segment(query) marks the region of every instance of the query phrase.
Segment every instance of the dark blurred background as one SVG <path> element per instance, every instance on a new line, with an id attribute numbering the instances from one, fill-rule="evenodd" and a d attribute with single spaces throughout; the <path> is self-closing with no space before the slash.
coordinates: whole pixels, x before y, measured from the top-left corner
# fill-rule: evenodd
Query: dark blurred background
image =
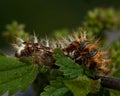
<path id="1" fill-rule="evenodd" d="M 97 7 L 104 7 L 102 8 L 112 7 L 116 9 L 119 9 L 120 5 L 119 7 L 120 1 L 118 0 L 49 0 L 51 1 L 47 0 L 0 0 L 0 32 L 4 31 L 5 29 L 6 24 L 10 24 L 12 21 L 16 21 L 19 23 L 25 24 L 26 27 L 25 27 L 28 32 L 34 32 L 32 31 L 39 32 L 40 32 L 44 34 L 45 33 L 49 34 L 49 32 L 53 32 L 52 31 L 66 28 L 73 29 L 79 26 L 84 19 L 85 16 L 88 11 L 89 10 L 90 10 Z"/>

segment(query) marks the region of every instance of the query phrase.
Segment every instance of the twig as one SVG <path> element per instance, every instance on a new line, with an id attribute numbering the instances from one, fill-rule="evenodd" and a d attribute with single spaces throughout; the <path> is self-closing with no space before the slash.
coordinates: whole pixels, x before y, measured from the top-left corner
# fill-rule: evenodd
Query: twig
<path id="1" fill-rule="evenodd" d="M 101 80 L 101 84 L 102 86 L 107 88 L 119 90 L 120 92 L 120 79 L 111 77 L 100 76 Z"/>

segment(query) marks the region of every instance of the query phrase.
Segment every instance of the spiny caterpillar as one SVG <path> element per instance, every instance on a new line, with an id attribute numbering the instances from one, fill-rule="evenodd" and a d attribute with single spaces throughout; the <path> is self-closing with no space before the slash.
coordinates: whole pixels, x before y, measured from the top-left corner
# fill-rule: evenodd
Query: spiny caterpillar
<path id="1" fill-rule="evenodd" d="M 107 68 L 108 64 L 110 61 L 110 59 L 105 59 L 104 56 L 105 54 L 106 56 L 107 52 L 100 51 L 97 47 L 98 47 L 97 42 L 97 40 L 95 43 L 91 43 L 91 41 L 86 38 L 86 33 L 82 33 L 84 34 L 81 34 L 81 38 L 79 38 L 78 34 L 74 34 L 74 36 L 69 36 L 69 38 L 68 39 L 64 38 L 56 43 L 55 41 L 54 44 L 50 44 L 56 46 L 54 47 L 48 45 L 50 45 L 47 39 L 45 42 L 47 43 L 45 44 L 42 42 L 38 43 L 36 36 L 34 36 L 34 43 L 25 42 L 21 39 L 18 40 L 20 40 L 22 44 L 20 46 L 16 45 L 15 46 L 17 49 L 16 54 L 15 56 L 19 58 L 27 57 L 29 56 L 33 58 L 33 62 L 34 62 L 39 65 L 41 64 L 41 63 L 46 65 L 52 68 L 55 66 L 55 61 L 53 57 L 54 51 L 55 48 L 60 47 L 64 55 L 71 58 L 73 60 L 78 64 L 80 65 L 84 65 L 86 68 L 91 69 L 99 73 L 100 74 L 108 73 L 110 70 L 111 69 Z M 57 43 L 58 45 L 58 46 L 56 45 Z"/>
<path id="2" fill-rule="evenodd" d="M 71 43 L 66 47 L 62 49 L 66 56 L 70 57 L 72 59 L 77 63 L 80 65 L 82 64 L 86 66 L 86 68 L 91 69 L 101 74 L 107 73 L 111 70 L 108 68 L 107 69 L 108 63 L 112 60 L 110 59 L 105 59 L 104 56 L 105 55 L 108 53 L 104 51 L 100 51 L 97 47 L 97 45 L 98 41 L 97 41 L 93 43 L 90 42 L 86 37 L 86 33 L 82 34 L 81 33 L 81 37 L 80 39 L 76 33 L 75 36 L 76 40 Z"/>
<path id="3" fill-rule="evenodd" d="M 21 43 L 19 46 L 15 44 L 14 43 L 14 47 L 18 50 L 15 52 L 15 56 L 20 59 L 24 58 L 25 57 L 31 57 L 34 63 L 38 65 L 46 64 L 44 65 L 48 66 L 52 68 L 55 67 L 55 60 L 53 58 L 53 52 L 52 48 L 48 47 L 49 45 L 48 41 L 45 41 L 46 45 L 45 43 L 45 46 L 43 42 L 39 43 L 38 42 L 37 38 L 38 37 L 34 36 L 34 42 L 32 43 L 23 41 L 21 38 L 18 38 L 18 39 Z"/>

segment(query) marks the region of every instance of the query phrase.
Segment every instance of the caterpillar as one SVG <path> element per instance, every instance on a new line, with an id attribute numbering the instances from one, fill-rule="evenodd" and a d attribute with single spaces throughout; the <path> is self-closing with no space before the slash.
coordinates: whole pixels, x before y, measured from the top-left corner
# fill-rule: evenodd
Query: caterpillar
<path id="1" fill-rule="evenodd" d="M 81 34 L 81 38 L 80 39 L 76 33 L 75 38 L 78 38 L 74 41 L 70 43 L 72 44 L 70 44 L 66 47 L 62 49 L 66 56 L 70 57 L 72 59 L 77 63 L 80 65 L 81 65 L 81 64 L 86 66 L 86 68 L 91 69 L 101 74 L 107 73 L 111 70 L 108 68 L 107 69 L 108 64 L 111 60 L 112 59 L 107 59 L 103 57 L 107 54 L 107 51 L 100 51 L 98 48 L 98 44 L 97 46 L 98 41 L 97 41 L 93 43 L 90 42 L 86 37 L 86 33 L 82 33 L 84 34 Z"/>
<path id="2" fill-rule="evenodd" d="M 18 46 L 17 44 L 13 44 L 13 46 L 17 49 L 15 53 L 15 56 L 20 59 L 23 59 L 25 57 L 31 57 L 33 62 L 38 65 L 42 65 L 43 64 L 50 67 L 51 68 L 56 67 L 55 65 L 55 61 L 53 57 L 53 52 L 52 47 L 51 49 L 48 45 L 48 42 L 46 42 L 47 44 L 47 46 L 44 45 L 44 43 L 38 43 L 37 37 L 35 35 L 34 38 L 34 42 L 32 43 L 23 41 L 21 38 L 18 38 L 18 40 L 19 40 L 21 44 Z"/>
<path id="3" fill-rule="evenodd" d="M 53 45 L 54 45 L 54 47 L 50 46 L 50 45 L 48 41 L 49 40 L 45 41 L 47 43 L 45 44 L 42 42 L 38 43 L 37 37 L 35 35 L 34 37 L 34 41 L 33 43 L 25 42 L 21 39 L 19 38 L 20 42 L 21 40 L 21 44 L 20 46 L 16 45 L 15 46 L 17 49 L 15 56 L 18 58 L 28 57 L 32 57 L 33 61 L 34 62 L 39 65 L 42 64 L 44 64 L 52 68 L 55 67 L 55 61 L 53 57 L 54 52 L 54 48 L 58 47 L 62 49 L 63 54 L 75 61 L 76 63 L 80 65 L 84 65 L 86 68 L 91 69 L 99 73 L 100 74 L 105 74 L 109 72 L 110 70 L 111 69 L 107 68 L 108 64 L 110 61 L 110 59 L 107 59 L 103 57 L 108 53 L 105 51 L 100 51 L 100 49 L 98 47 L 98 41 L 96 41 L 93 43 L 89 40 L 86 37 L 86 33 L 82 33 L 80 38 L 79 39 L 79 35 L 75 33 L 74 36 L 69 36 L 69 40 L 68 40 L 64 38 L 62 40 L 58 40 L 58 42 L 54 42 L 54 44 L 50 44 Z"/>

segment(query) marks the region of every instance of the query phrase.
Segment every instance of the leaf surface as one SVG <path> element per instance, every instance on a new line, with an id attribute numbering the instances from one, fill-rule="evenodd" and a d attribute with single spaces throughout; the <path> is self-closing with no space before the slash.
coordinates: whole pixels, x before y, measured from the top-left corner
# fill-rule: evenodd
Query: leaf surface
<path id="1" fill-rule="evenodd" d="M 77 64 L 72 60 L 68 57 L 63 54 L 62 53 L 60 49 L 56 49 L 55 52 L 56 52 L 55 56 L 56 64 L 57 65 L 59 66 L 61 71 L 63 72 L 65 76 L 70 76 L 68 77 L 73 78 L 83 75 L 83 68 L 79 65 Z"/>
<path id="2" fill-rule="evenodd" d="M 65 87 L 64 83 L 61 78 L 57 78 L 57 79 L 50 82 L 50 83 L 51 84 L 46 87 L 45 87 L 44 91 L 45 90 L 43 93 L 42 92 L 40 96 L 65 96 L 65 94 L 69 91 L 68 88 Z"/>
<path id="3" fill-rule="evenodd" d="M 21 62 L 15 59 L 1 56 L 0 59 L 0 95 L 1 95 L 7 91 L 9 91 L 10 94 L 14 94 L 16 91 L 21 89 L 22 90 L 26 90 L 27 87 L 32 83 L 36 76 L 38 71 L 36 66 L 32 64 L 29 64 Z"/>
<path id="4" fill-rule="evenodd" d="M 79 79 L 72 80 L 66 81 L 65 80 L 65 84 L 69 89 L 70 90 L 71 90 L 74 95 L 75 96 L 86 96 L 90 90 L 90 80 L 86 77 L 82 76 L 84 77 L 82 77 Z"/>

